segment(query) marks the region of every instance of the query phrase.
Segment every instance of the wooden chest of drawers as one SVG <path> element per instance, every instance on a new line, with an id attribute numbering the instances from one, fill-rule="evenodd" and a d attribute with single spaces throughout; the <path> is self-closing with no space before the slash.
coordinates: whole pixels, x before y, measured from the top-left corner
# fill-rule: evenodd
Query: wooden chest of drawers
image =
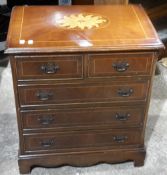
<path id="1" fill-rule="evenodd" d="M 35 7 L 31 6 L 19 7 L 15 7 L 12 14 L 8 36 L 8 47 L 6 51 L 10 56 L 13 77 L 20 142 L 19 161 L 20 173 L 28 173 L 35 166 L 53 167 L 66 164 L 76 166 L 87 166 L 102 162 L 112 163 L 132 160 L 135 166 L 140 166 L 144 164 L 145 153 L 144 144 L 144 136 L 150 97 L 152 80 L 154 73 L 156 60 L 159 56 L 163 46 L 142 7 L 130 5 L 126 6 L 119 6 L 101 6 L 45 7 Z"/>

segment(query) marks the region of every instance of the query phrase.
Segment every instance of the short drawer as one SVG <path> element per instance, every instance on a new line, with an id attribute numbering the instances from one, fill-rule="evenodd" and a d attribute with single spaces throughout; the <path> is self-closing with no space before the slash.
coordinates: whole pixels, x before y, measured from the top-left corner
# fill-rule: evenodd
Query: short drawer
<path id="1" fill-rule="evenodd" d="M 53 85 L 47 86 L 47 85 L 25 86 L 20 86 L 19 89 L 19 94 L 20 102 L 21 106 L 28 105 L 38 105 L 43 104 L 41 105 L 58 104 L 65 104 L 78 103 L 103 102 L 122 101 L 122 102 L 126 101 L 139 100 L 144 101 L 146 100 L 149 84 L 149 82 L 127 83 L 125 83 L 121 82 L 123 83 L 107 84 L 78 84 L 72 85 L 74 84 L 58 85 Z"/>
<path id="2" fill-rule="evenodd" d="M 132 106 L 124 107 L 120 106 L 115 108 L 113 107 L 100 107 L 68 109 L 47 111 L 39 111 L 25 112 L 21 112 L 24 130 L 31 130 L 52 129 L 56 130 L 61 129 L 67 129 L 67 128 L 71 129 L 86 128 L 84 127 L 90 128 L 104 126 L 108 125 L 110 127 L 115 127 L 140 126 L 142 125 L 145 112 L 144 107 L 138 106 L 136 107 Z"/>
<path id="3" fill-rule="evenodd" d="M 83 57 L 80 55 L 67 55 L 53 56 L 50 55 L 46 56 L 16 56 L 17 74 L 19 80 L 26 79 L 36 80 L 37 79 L 65 79 L 74 78 L 72 79 L 78 78 L 83 78 Z"/>
<path id="4" fill-rule="evenodd" d="M 121 76 L 126 76 L 131 75 L 129 76 L 136 75 L 151 75 L 153 62 L 153 54 L 149 53 L 140 53 L 136 54 L 132 53 L 125 53 L 119 54 L 121 53 L 117 54 L 89 54 L 88 59 L 88 77 L 102 77 Z"/>
<path id="5" fill-rule="evenodd" d="M 82 131 L 70 132 L 66 133 L 68 132 L 44 133 L 40 134 L 24 135 L 24 148 L 25 152 L 30 152 L 37 151 L 35 152 L 48 151 L 61 152 L 61 150 L 70 149 L 70 151 L 75 151 L 80 149 L 89 148 L 101 147 L 108 146 L 118 147 L 123 146 L 134 144 L 136 144 L 136 145 L 141 143 L 141 134 L 139 129 L 133 130 L 100 130 L 88 131 L 80 132 Z"/>

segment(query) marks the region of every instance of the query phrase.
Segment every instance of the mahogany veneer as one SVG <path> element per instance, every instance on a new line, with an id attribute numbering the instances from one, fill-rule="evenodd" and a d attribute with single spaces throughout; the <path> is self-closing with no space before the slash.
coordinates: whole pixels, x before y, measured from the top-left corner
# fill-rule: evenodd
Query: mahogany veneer
<path id="1" fill-rule="evenodd" d="M 28 173 L 35 166 L 53 167 L 67 164 L 75 166 L 88 166 L 102 162 L 112 163 L 128 161 L 134 161 L 134 166 L 140 166 L 144 164 L 145 155 L 144 140 L 144 136 L 148 110 L 151 90 L 151 86 L 155 68 L 156 61 L 164 47 L 157 35 L 149 19 L 141 6 L 135 5 L 129 5 L 125 6 L 117 5 L 111 6 L 70 6 L 66 7 L 50 6 L 25 6 L 15 7 L 12 13 L 8 36 L 8 45 L 6 53 L 10 54 L 10 58 L 12 70 L 15 95 L 20 142 L 19 161 L 20 173 Z"/>

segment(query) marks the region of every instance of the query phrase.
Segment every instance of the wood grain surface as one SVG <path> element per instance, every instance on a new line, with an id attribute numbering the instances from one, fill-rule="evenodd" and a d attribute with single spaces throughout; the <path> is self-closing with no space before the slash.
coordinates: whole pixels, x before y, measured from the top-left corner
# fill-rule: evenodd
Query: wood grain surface
<path id="1" fill-rule="evenodd" d="M 143 50 L 156 49 L 162 48 L 163 46 L 156 33 L 149 19 L 141 6 L 133 5 L 122 6 L 120 5 L 106 5 L 108 6 L 100 5 L 95 6 L 70 6 L 66 7 L 54 6 L 39 6 L 37 11 L 35 6 L 31 6 L 15 7 L 12 13 L 11 21 L 9 31 L 7 42 L 7 48 L 6 53 L 41 52 L 59 52 L 66 51 L 64 52 L 81 51 L 94 51 L 98 49 L 102 51 L 121 50 L 128 50 L 126 49 L 134 50 L 139 49 Z M 78 15 L 80 14 L 86 15 L 99 16 L 107 21 L 104 24 L 100 25 L 100 23 L 97 27 L 93 26 L 90 28 L 85 27 L 83 30 L 77 27 L 72 29 L 66 28 L 61 28 L 59 25 L 59 21 L 72 15 Z M 77 23 L 82 24 L 82 19 Z M 84 24 L 86 23 L 84 20 Z"/>

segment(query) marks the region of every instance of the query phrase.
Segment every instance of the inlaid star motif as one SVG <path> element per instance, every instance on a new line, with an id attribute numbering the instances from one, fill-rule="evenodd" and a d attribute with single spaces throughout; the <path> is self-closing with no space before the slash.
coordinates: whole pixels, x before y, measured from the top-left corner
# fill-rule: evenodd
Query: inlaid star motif
<path id="1" fill-rule="evenodd" d="M 91 14 L 87 15 L 88 14 L 77 14 L 75 15 L 73 14 L 69 16 L 64 16 L 62 19 L 58 21 L 58 24 L 60 27 L 64 27 L 69 29 L 73 29 L 78 28 L 82 30 L 86 29 L 84 28 L 90 29 L 94 27 L 98 28 L 102 23 L 106 23 L 107 21 L 104 17 Z"/>

